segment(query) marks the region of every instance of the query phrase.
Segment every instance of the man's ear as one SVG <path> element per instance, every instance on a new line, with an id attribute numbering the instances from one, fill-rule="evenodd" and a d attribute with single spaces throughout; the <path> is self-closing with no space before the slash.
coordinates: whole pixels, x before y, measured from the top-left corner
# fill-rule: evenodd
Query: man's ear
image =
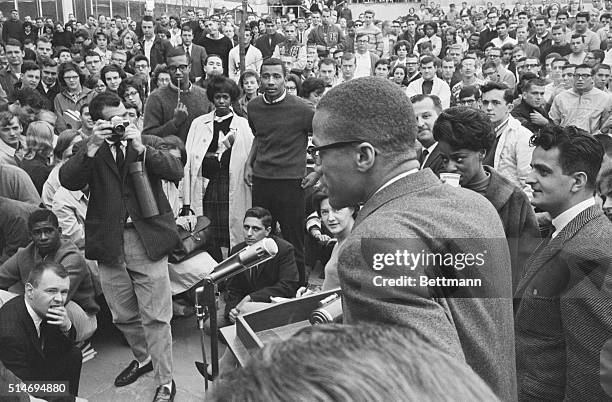
<path id="1" fill-rule="evenodd" d="M 376 151 L 370 143 L 365 142 L 358 146 L 357 152 L 354 155 L 354 161 L 356 165 L 358 171 L 363 172 L 370 170 L 373 166 L 375 161 L 376 155 Z"/>
<path id="2" fill-rule="evenodd" d="M 572 192 L 578 192 L 584 190 L 585 188 L 588 184 L 588 176 L 585 172 L 581 171 L 579 171 L 572 174 L 573 179 L 574 183 L 571 188 Z"/>

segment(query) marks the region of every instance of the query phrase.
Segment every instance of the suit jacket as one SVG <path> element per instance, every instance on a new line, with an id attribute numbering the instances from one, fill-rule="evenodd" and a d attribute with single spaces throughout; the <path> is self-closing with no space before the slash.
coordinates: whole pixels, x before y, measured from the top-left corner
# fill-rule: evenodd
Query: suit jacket
<path id="1" fill-rule="evenodd" d="M 338 270 L 343 296 L 343 315 L 345 323 L 354 324 L 364 322 L 405 326 L 418 333 L 434 347 L 468 363 L 502 400 L 516 400 L 515 363 L 511 290 L 510 257 L 502 225 L 495 209 L 484 197 L 472 191 L 444 184 L 428 169 L 404 177 L 382 189 L 365 202 L 357 217 L 351 233 L 339 253 Z M 405 265 L 404 260 L 395 265 L 393 256 L 404 251 L 417 255 L 473 252 L 487 249 L 485 262 L 479 267 L 444 266 L 434 261 Z M 434 280 L 451 277 L 481 278 L 482 286 L 454 288 L 450 286 L 434 286 L 420 285 L 421 278 Z M 415 279 L 417 286 L 382 284 L 383 279 L 402 279 L 407 277 Z"/>
<path id="2" fill-rule="evenodd" d="M 168 254 L 179 243 L 179 238 L 173 212 L 162 189 L 161 180 L 178 181 L 183 177 L 183 168 L 180 160 L 167 152 L 157 150 L 163 140 L 159 137 L 143 135 L 142 140 L 146 147 L 146 154 L 138 155 L 129 142 L 126 148 L 124 169 L 120 172 L 108 145 L 105 141 L 92 159 L 87 156 L 87 140 L 79 147 L 79 151 L 61 166 L 59 174 L 61 184 L 68 189 L 74 191 L 84 188 L 88 183 L 90 190 L 90 195 L 85 224 L 85 252 L 86 258 L 112 264 L 118 262 L 123 254 L 123 235 L 127 215 L 131 218 L 149 257 L 153 260 L 159 260 Z M 128 173 L 128 165 L 144 156 L 147 173 L 160 214 L 150 218 L 143 218 L 132 177 Z"/>
<path id="3" fill-rule="evenodd" d="M 173 48 L 172 44 L 166 39 L 160 39 L 156 37 L 150 52 L 150 58 L 149 62 L 151 71 L 154 71 L 156 66 L 159 64 L 165 64 L 166 62 L 169 51 Z M 140 43 L 140 45 L 144 52 L 145 47 L 143 39 Z"/>
<path id="4" fill-rule="evenodd" d="M 612 263 L 612 250 L 609 243 L 612 238 L 612 225 L 598 206 L 594 205 L 581 212 L 550 241 L 544 240 L 529 259 L 525 268 L 525 274 L 518 286 L 515 297 L 520 298 L 515 319 L 518 382 L 520 400 L 558 400 L 581 401 L 609 400 L 610 396 L 605 394 L 600 384 L 600 353 L 605 343 L 612 338 L 612 281 L 610 270 Z"/>
<path id="5" fill-rule="evenodd" d="M 45 91 L 42 82 L 37 86 L 37 89 L 41 95 L 42 94 L 48 101 L 48 110 L 53 110 L 54 103 L 55 97 L 59 94 L 61 90 L 59 84 L 57 83 L 47 90 L 49 91 Z"/>
<path id="6" fill-rule="evenodd" d="M 270 302 L 270 297 L 283 297 L 290 298 L 294 297 L 299 285 L 299 277 L 295 259 L 293 246 L 288 242 L 276 236 L 269 236 L 278 244 L 278 252 L 276 256 L 270 260 L 243 272 L 229 279 L 227 288 L 228 292 L 225 314 L 227 318 L 229 313 L 245 296 L 250 295 L 252 302 Z M 246 247 L 246 243 L 243 242 L 234 247 L 229 254 L 232 255 Z"/>
<path id="7" fill-rule="evenodd" d="M 57 326 L 41 323 L 41 331 L 45 345 L 43 349 L 32 319 L 27 310 L 23 296 L 18 296 L 5 303 L 0 309 L 0 333 L 0 360 L 11 372 L 24 381 L 41 381 L 48 380 L 49 360 L 56 360 L 73 348 L 76 331 L 73 324 L 67 336 L 63 335 Z"/>
<path id="8" fill-rule="evenodd" d="M 206 75 L 204 69 L 206 62 L 207 53 L 204 47 L 192 43 L 191 47 L 190 58 L 191 69 L 189 75 L 190 82 L 194 82 L 198 79 Z M 181 44 L 178 47 L 184 48 Z"/>
<path id="9" fill-rule="evenodd" d="M 430 168 L 438 177 L 443 168 L 443 158 L 438 146 L 436 146 L 427 159 L 423 165 L 422 163 L 421 169 Z"/>

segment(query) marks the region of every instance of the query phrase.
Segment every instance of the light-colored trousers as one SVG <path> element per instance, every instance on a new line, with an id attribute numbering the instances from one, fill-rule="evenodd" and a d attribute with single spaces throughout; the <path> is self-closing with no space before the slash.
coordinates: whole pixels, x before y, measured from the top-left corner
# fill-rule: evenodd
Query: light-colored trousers
<path id="1" fill-rule="evenodd" d="M 141 363 L 151 355 L 157 385 L 169 384 L 172 380 L 173 363 L 172 356 L 172 338 L 170 322 L 172 315 L 172 300 L 167 257 L 157 261 L 151 260 L 147 255 L 140 237 L 135 229 L 127 228 L 124 232 L 123 262 L 113 265 L 98 263 L 102 289 L 112 314 L 115 325 L 121 330 L 130 346 L 136 359 Z"/>

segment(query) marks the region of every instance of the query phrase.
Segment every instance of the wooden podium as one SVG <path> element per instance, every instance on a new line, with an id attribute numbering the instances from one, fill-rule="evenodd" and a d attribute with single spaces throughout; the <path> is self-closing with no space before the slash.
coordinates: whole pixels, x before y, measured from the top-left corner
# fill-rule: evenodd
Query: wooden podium
<path id="1" fill-rule="evenodd" d="M 267 308 L 243 315 L 238 317 L 235 325 L 221 328 L 220 331 L 231 351 L 237 359 L 240 366 L 244 366 L 255 352 L 264 347 L 265 344 L 288 339 L 300 329 L 311 325 L 309 321 L 310 314 L 319 307 L 319 302 L 333 294 L 340 295 L 342 291 L 338 288 L 323 292 L 317 293 L 278 304 L 272 304 Z"/>

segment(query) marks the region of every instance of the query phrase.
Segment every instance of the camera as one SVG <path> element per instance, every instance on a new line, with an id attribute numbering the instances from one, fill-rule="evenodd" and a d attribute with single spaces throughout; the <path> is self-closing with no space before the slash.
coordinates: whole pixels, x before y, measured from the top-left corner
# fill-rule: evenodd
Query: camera
<path id="1" fill-rule="evenodd" d="M 130 122 L 118 116 L 114 116 L 110 121 L 112 125 L 112 129 L 113 133 L 109 140 L 113 142 L 122 140 L 125 133 L 126 129 Z"/>

